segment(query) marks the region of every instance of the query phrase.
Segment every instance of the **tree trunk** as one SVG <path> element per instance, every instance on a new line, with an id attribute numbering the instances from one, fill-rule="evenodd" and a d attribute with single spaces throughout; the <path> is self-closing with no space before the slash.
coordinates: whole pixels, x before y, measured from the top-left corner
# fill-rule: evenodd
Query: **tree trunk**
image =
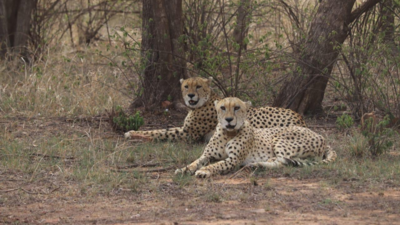
<path id="1" fill-rule="evenodd" d="M 384 37 L 383 38 L 384 42 L 385 42 L 393 46 L 395 45 L 395 40 L 394 35 L 395 31 L 395 27 L 394 23 L 395 23 L 394 11 L 394 7 L 393 0 L 385 0 L 380 4 L 381 6 L 381 11 L 382 25 L 381 29 L 383 33 Z"/>
<path id="2" fill-rule="evenodd" d="M 33 10 L 36 6 L 37 0 L 0 0 L 0 35 L 1 47 L 0 51 L 1 55 L 0 57 L 4 58 L 7 52 L 12 52 L 18 55 L 26 56 L 27 42 L 28 40 L 32 14 L 31 14 Z"/>
<path id="3" fill-rule="evenodd" d="M 180 83 L 179 80 L 185 77 L 185 67 L 182 42 L 179 39 L 183 33 L 182 0 L 143 0 L 142 30 L 142 59 L 144 68 L 142 83 L 143 91 L 142 95 L 133 102 L 132 107 L 145 106 L 146 110 L 154 110 L 159 107 L 162 101 L 168 100 L 177 101 L 181 99 Z"/>
<path id="4" fill-rule="evenodd" d="M 357 10 L 351 11 L 356 0 L 336 0 L 334 1 L 322 1 L 317 11 L 317 13 L 311 24 L 306 43 L 302 52 L 302 56 L 298 61 L 290 80 L 286 81 L 283 85 L 277 97 L 274 101 L 273 106 L 288 108 L 302 114 L 308 113 L 315 114 L 322 112 L 322 102 L 327 84 L 334 64 L 336 61 L 342 45 L 349 33 L 349 24 L 359 17 L 362 13 L 368 10 L 379 2 L 379 0 L 373 0 L 365 1 Z"/>
<path id="5" fill-rule="evenodd" d="M 4 0 L 0 0 L 0 57 L 4 57 L 10 47 L 10 43 L 8 30 L 7 21 L 7 14 L 5 2 Z"/>
<path id="6" fill-rule="evenodd" d="M 248 28 L 250 22 L 251 4 L 250 0 L 240 0 L 238 10 L 237 9 L 236 25 L 234 29 L 233 34 L 235 40 L 239 45 L 241 49 L 242 47 L 245 51 L 247 49 L 247 45 L 248 44 L 244 43 L 244 40 L 247 35 L 249 29 Z"/>

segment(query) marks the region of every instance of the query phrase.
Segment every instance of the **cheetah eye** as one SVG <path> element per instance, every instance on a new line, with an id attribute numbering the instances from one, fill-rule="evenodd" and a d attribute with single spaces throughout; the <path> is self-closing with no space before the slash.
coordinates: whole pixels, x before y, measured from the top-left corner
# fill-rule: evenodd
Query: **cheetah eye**
<path id="1" fill-rule="evenodd" d="M 221 109 L 225 111 L 227 109 L 223 106 L 221 106 Z"/>
<path id="2" fill-rule="evenodd" d="M 234 109 L 236 111 L 240 109 L 240 106 L 235 106 Z"/>
<path id="3" fill-rule="evenodd" d="M 203 86 L 196 86 L 196 89 L 199 89 Z"/>
<path id="4" fill-rule="evenodd" d="M 188 85 L 183 86 L 187 89 L 188 89 Z"/>

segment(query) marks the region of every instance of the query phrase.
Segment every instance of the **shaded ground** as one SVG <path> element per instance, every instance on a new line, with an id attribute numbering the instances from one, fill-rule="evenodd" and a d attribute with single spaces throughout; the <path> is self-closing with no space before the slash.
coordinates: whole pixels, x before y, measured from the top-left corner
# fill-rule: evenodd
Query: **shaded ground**
<path id="1" fill-rule="evenodd" d="M 216 177 L 211 180 L 200 180 L 190 177 L 178 179 L 172 175 L 175 168 L 168 168 L 161 165 L 155 165 L 148 168 L 144 167 L 139 170 L 167 169 L 160 172 L 144 172 L 145 179 L 140 188 L 129 188 L 116 186 L 106 191 L 101 189 L 102 183 L 85 183 L 81 180 L 67 179 L 60 173 L 52 171 L 40 171 L 41 179 L 32 179 L 30 173 L 0 167 L 0 224 L 129 224 L 133 223 L 152 224 L 325 224 L 395 224 L 400 222 L 400 189 L 397 181 L 393 181 L 389 178 L 375 183 L 352 177 L 340 176 L 335 169 L 320 167 L 304 175 L 300 170 L 279 170 L 255 172 L 243 169 L 231 174 Z M 109 139 L 116 142 L 125 142 L 121 136 L 110 131 L 106 117 L 68 119 L 64 118 L 2 118 L 0 122 L 4 136 L 10 135 L 16 139 L 31 140 L 34 146 L 35 140 L 62 134 L 73 138 L 102 139 Z M 181 123 L 180 117 L 157 116 L 146 118 L 154 123 L 144 128 L 153 128 L 170 121 L 171 126 Z M 311 127 L 328 136 L 336 132 L 333 125 L 324 121 L 310 121 Z M 94 186 L 100 186 L 100 191 L 94 192 L 88 191 Z M 126 173 L 133 172 L 139 168 L 127 168 Z M 45 156 L 33 156 L 45 160 Z M 129 145 L 138 145 L 133 140 Z M 66 162 L 73 159 L 65 158 Z"/>

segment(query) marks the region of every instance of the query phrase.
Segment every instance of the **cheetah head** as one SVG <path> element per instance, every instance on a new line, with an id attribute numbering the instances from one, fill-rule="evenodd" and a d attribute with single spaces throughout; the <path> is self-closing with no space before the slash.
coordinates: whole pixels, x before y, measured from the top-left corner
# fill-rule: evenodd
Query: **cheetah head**
<path id="1" fill-rule="evenodd" d="M 185 104 L 189 107 L 195 109 L 193 108 L 198 108 L 204 105 L 209 99 L 211 95 L 211 87 L 212 77 L 211 77 L 207 79 L 199 77 L 192 77 L 194 78 L 189 78 L 184 80 L 182 79 L 180 80 L 181 84 L 181 89 Z"/>
<path id="2" fill-rule="evenodd" d="M 244 102 L 238 98 L 233 97 L 229 97 L 223 99 L 219 101 L 214 102 L 217 112 L 218 120 L 224 130 L 230 131 L 239 130 L 243 125 L 246 119 L 247 113 L 248 108 L 251 106 L 251 102 Z"/>

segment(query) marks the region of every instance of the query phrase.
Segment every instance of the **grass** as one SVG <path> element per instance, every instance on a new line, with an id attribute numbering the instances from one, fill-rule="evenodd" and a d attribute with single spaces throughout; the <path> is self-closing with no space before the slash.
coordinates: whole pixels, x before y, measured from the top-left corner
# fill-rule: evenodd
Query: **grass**
<path id="1" fill-rule="evenodd" d="M 358 185 L 374 189 L 381 186 L 386 183 L 393 185 L 400 185 L 400 163 L 399 165 L 400 156 L 394 150 L 389 154 L 384 154 L 378 157 L 372 157 L 368 154 L 368 150 L 364 142 L 356 138 L 362 138 L 361 134 L 354 137 L 344 137 L 339 134 L 327 138 L 332 142 L 331 146 L 337 146 L 333 149 L 337 152 L 338 156 L 337 160 L 332 164 L 301 168 L 287 167 L 278 169 L 268 170 L 259 169 L 255 174 L 258 177 L 281 177 L 283 176 L 295 178 L 300 180 L 317 179 L 324 182 L 326 181 L 335 188 L 340 188 L 344 181 L 352 181 Z M 358 151 L 365 151 L 360 158 L 360 154 L 355 155 L 353 151 L 355 148 Z"/>
<path id="2" fill-rule="evenodd" d="M 168 143 L 138 143 L 126 140 L 112 132 L 107 122 L 87 122 L 77 119 L 101 115 L 115 106 L 127 107 L 133 96 L 132 88 L 138 88 L 139 78 L 128 69 L 121 66 L 126 58 L 122 57 L 123 47 L 113 39 L 112 51 L 100 41 L 88 47 L 80 47 L 79 51 L 68 46 L 51 47 L 30 65 L 20 60 L 0 61 L 0 207 L 6 206 L 17 212 L 18 205 L 41 202 L 56 207 L 48 199 L 83 203 L 94 202 L 102 198 L 118 195 L 125 199 L 130 206 L 140 203 L 139 208 L 144 210 L 120 210 L 130 219 L 146 215 L 146 209 L 152 213 L 150 218 L 168 218 L 167 214 L 177 218 L 188 215 L 187 220 L 196 223 L 201 219 L 215 219 L 214 213 L 226 212 L 234 219 L 246 218 L 247 209 L 258 207 L 268 212 L 268 218 L 283 211 L 297 210 L 288 206 L 288 202 L 306 202 L 305 211 L 314 204 L 308 200 L 315 200 L 317 207 L 333 209 L 339 202 L 334 194 L 326 194 L 334 189 L 336 193 L 375 192 L 386 196 L 385 190 L 397 188 L 400 184 L 400 155 L 395 151 L 400 146 L 397 140 L 390 154 L 384 154 L 378 157 L 370 157 L 366 148 L 367 142 L 360 133 L 350 132 L 352 136 L 345 136 L 336 131 L 323 132 L 331 146 L 338 152 L 338 158 L 335 163 L 303 168 L 288 167 L 270 170 L 258 169 L 253 176 L 230 178 L 232 174 L 215 177 L 209 180 L 201 180 L 189 175 L 174 175 L 175 169 L 185 166 L 199 157 L 204 148 L 204 144 Z M 268 88 L 275 87 L 272 81 L 281 79 L 279 72 L 273 73 L 274 66 L 281 66 L 277 63 L 270 66 L 271 72 L 254 68 L 263 75 L 248 84 L 264 84 L 254 89 L 257 93 L 247 90 L 257 104 L 264 105 L 271 99 Z M 297 196 L 292 180 L 302 184 L 317 183 L 318 188 L 306 190 L 318 194 L 303 193 Z M 353 203 L 340 204 L 341 211 L 349 211 Z M 261 34 L 255 34 L 255 41 L 268 28 L 253 27 Z M 62 117 L 73 122 L 64 122 L 51 126 L 45 124 L 59 121 Z M 393 202 L 392 208 L 384 206 L 390 211 L 399 212 L 397 204 Z M 61 217 L 67 223 L 77 222 L 65 215 Z M 32 213 L 42 215 L 45 211 L 41 209 Z M 164 168 L 164 172 L 148 172 Z M 0 216 L 0 223 L 9 221 Z M 182 213 L 173 215 L 174 210 Z M 93 222 L 82 220 L 77 223 Z M 192 212 L 206 212 L 197 215 Z M 139 58 L 132 54 L 131 59 Z M 152 201 L 154 205 L 145 205 Z"/>
<path id="3" fill-rule="evenodd" d="M 43 133 L 37 136 L 24 136 L 17 132 L 19 126 L 17 122 L 12 122 L 10 126 L 3 126 L 0 132 L 0 168 L 5 171 L 16 171 L 25 175 L 25 182 L 33 182 L 53 176 L 61 180 L 78 182 L 84 193 L 109 193 L 117 189 L 124 189 L 139 192 L 148 188 L 149 181 L 156 190 L 159 183 L 150 182 L 153 173 L 146 173 L 146 169 L 160 168 L 166 168 L 169 179 L 180 188 L 191 188 L 198 184 L 198 180 L 192 176 L 173 175 L 174 170 L 190 163 L 200 156 L 206 144 L 168 143 L 149 143 L 141 144 L 128 142 L 120 137 L 109 139 L 101 137 L 102 130 L 110 129 L 105 125 L 102 129 L 93 130 L 89 127 L 79 131 L 63 131 L 62 125 L 56 134 Z M 268 170 L 258 168 L 253 177 L 249 177 L 249 182 L 254 185 L 260 183 L 259 179 L 267 179 L 264 189 L 270 189 L 270 178 L 288 177 L 303 180 L 317 179 L 327 183 L 333 187 L 340 188 L 343 182 L 352 181 L 354 188 L 361 186 L 373 189 L 379 188 L 383 184 L 400 185 L 400 167 L 398 163 L 400 155 L 396 154 L 384 154 L 378 157 L 369 157 L 368 154 L 355 156 L 353 149 L 368 151 L 364 147 L 364 142 L 354 141 L 354 137 L 349 138 L 338 134 L 328 135 L 328 141 L 339 154 L 336 162 L 328 165 L 300 168 L 287 167 Z M 206 197 L 207 201 L 219 202 L 211 195 Z M 117 169 L 129 165 L 136 165 L 136 168 Z M 146 164 L 153 164 L 151 168 L 146 168 Z M 216 192 L 219 197 L 225 194 Z M 231 177 L 228 173 L 224 178 Z"/>
<path id="4" fill-rule="evenodd" d="M 12 62 L 4 61 L 0 65 L 0 70 L 2 74 L 0 78 L 0 111 L 5 114 L 12 115 L 18 114 L 31 117 L 34 116 L 44 116 L 48 117 L 57 116 L 78 116 L 97 115 L 103 113 L 105 109 L 110 109 L 115 105 L 127 105 L 130 99 L 130 84 L 135 81 L 130 81 L 120 72 L 118 67 L 109 66 L 106 61 L 96 54 L 94 50 L 88 49 L 82 54 L 67 53 L 68 49 L 59 49 L 55 48 L 50 50 L 31 66 L 27 66 L 23 61 L 16 59 Z"/>
<path id="5" fill-rule="evenodd" d="M 162 143 L 132 144 L 121 139 L 113 140 L 97 138 L 93 136 L 74 134 L 68 135 L 62 134 L 51 137 L 43 137 L 33 140 L 29 138 L 16 138 L 3 131 L 0 140 L 1 145 L 0 152 L 0 167 L 5 171 L 16 171 L 23 174 L 26 182 L 34 182 L 54 176 L 61 180 L 77 182 L 80 186 L 81 192 L 86 194 L 109 193 L 117 189 L 123 189 L 139 192 L 149 188 L 147 184 L 152 183 L 155 190 L 159 184 L 149 181 L 152 173 L 146 173 L 146 168 L 138 166 L 132 169 L 120 170 L 116 167 L 136 164 L 140 165 L 149 164 L 156 164 L 158 169 L 171 167 L 167 172 L 171 178 L 173 183 L 182 188 L 191 188 L 198 184 L 198 180 L 192 176 L 173 175 L 174 170 L 188 164 L 197 158 L 204 148 L 204 144 L 168 143 Z M 336 149 L 339 156 L 337 161 L 333 164 L 302 168 L 285 167 L 280 169 L 266 170 L 258 169 L 254 178 L 249 178 L 250 184 L 259 183 L 259 179 L 267 178 L 263 186 L 265 190 L 270 190 L 273 186 L 270 182 L 270 178 L 285 177 L 291 177 L 301 180 L 316 179 L 326 182 L 333 187 L 339 188 L 346 181 L 352 180 L 355 188 L 361 186 L 373 189 L 388 181 L 393 185 L 398 185 L 400 174 L 399 156 L 393 155 L 383 155 L 378 158 L 362 157 L 352 157 L 350 153 L 340 149 Z M 217 202 L 226 198 L 224 193 L 217 190 L 204 197 L 206 201 Z"/>
<path id="6" fill-rule="evenodd" d="M 69 122 L 54 125 L 55 131 L 49 125 L 40 131 L 40 126 L 50 119 L 17 120 L 10 116 L 10 123 L 0 124 L 0 179 L 6 183 L 0 183 L 0 204 L 9 207 L 17 207 L 21 201 L 34 205 L 38 202 L 45 202 L 56 207 L 63 201 L 75 201 L 86 205 L 99 204 L 110 199 L 120 199 L 112 204 L 118 204 L 121 198 L 126 200 L 127 204 L 133 207 L 140 203 L 141 211 L 124 210 L 134 213 L 120 217 L 125 218 L 140 214 L 143 220 L 150 220 L 156 215 L 163 218 L 179 215 L 184 216 L 189 221 L 202 220 L 212 212 L 222 219 L 243 217 L 247 210 L 254 212 L 266 211 L 273 214 L 282 210 L 334 210 L 338 207 L 347 209 L 349 203 L 339 201 L 334 193 L 351 193 L 364 192 L 383 193 L 386 197 L 386 191 L 390 188 L 398 187 L 400 179 L 399 156 L 391 154 L 385 154 L 375 158 L 365 156 L 356 157 L 346 148 L 352 140 L 339 134 L 328 135 L 328 141 L 338 153 L 338 159 L 335 163 L 303 168 L 286 167 L 272 170 L 258 169 L 253 176 L 240 174 L 231 179 L 231 174 L 214 177 L 209 180 L 201 180 L 189 175 L 174 175 L 175 169 L 185 166 L 199 157 L 204 148 L 205 144 L 169 143 L 140 143 L 124 140 L 121 136 L 114 134 L 108 137 L 112 132 L 109 124 L 87 124 L 83 121 Z M 390 201 L 388 207 L 383 203 L 374 207 L 389 208 L 391 212 L 398 212 L 398 208 Z M 105 204 L 103 214 L 111 213 L 116 207 Z M 155 169 L 168 169 L 162 172 L 147 172 Z M 226 216 L 221 213 L 225 208 L 231 213 Z M 303 186 L 305 184 L 316 184 L 316 188 Z M 16 182 L 7 182 L 18 178 Z M 301 195 L 296 194 L 301 190 Z"/>
<path id="7" fill-rule="evenodd" d="M 141 164 L 151 163 L 159 165 L 161 167 L 170 167 L 177 168 L 190 162 L 200 155 L 203 145 L 197 145 L 192 149 L 189 145 L 182 143 L 170 143 L 146 144 L 135 146 L 122 140 L 111 140 L 88 137 L 71 138 L 70 136 L 59 135 L 59 136 L 36 139 L 34 144 L 28 139 L 15 139 L 10 141 L 2 135 L 0 153 L 0 167 L 6 170 L 17 171 L 26 174 L 28 181 L 34 181 L 51 174 L 55 174 L 63 180 L 72 180 L 82 183 L 83 187 L 89 184 L 101 185 L 100 191 L 109 191 L 115 188 L 124 188 L 131 189 L 136 191 L 141 189 L 146 183 L 147 175 L 142 171 L 139 165 L 137 169 L 126 171 L 118 171 L 117 167 L 134 164 Z M 183 178 L 176 178 L 175 181 L 183 186 L 193 178 L 188 176 Z"/>

